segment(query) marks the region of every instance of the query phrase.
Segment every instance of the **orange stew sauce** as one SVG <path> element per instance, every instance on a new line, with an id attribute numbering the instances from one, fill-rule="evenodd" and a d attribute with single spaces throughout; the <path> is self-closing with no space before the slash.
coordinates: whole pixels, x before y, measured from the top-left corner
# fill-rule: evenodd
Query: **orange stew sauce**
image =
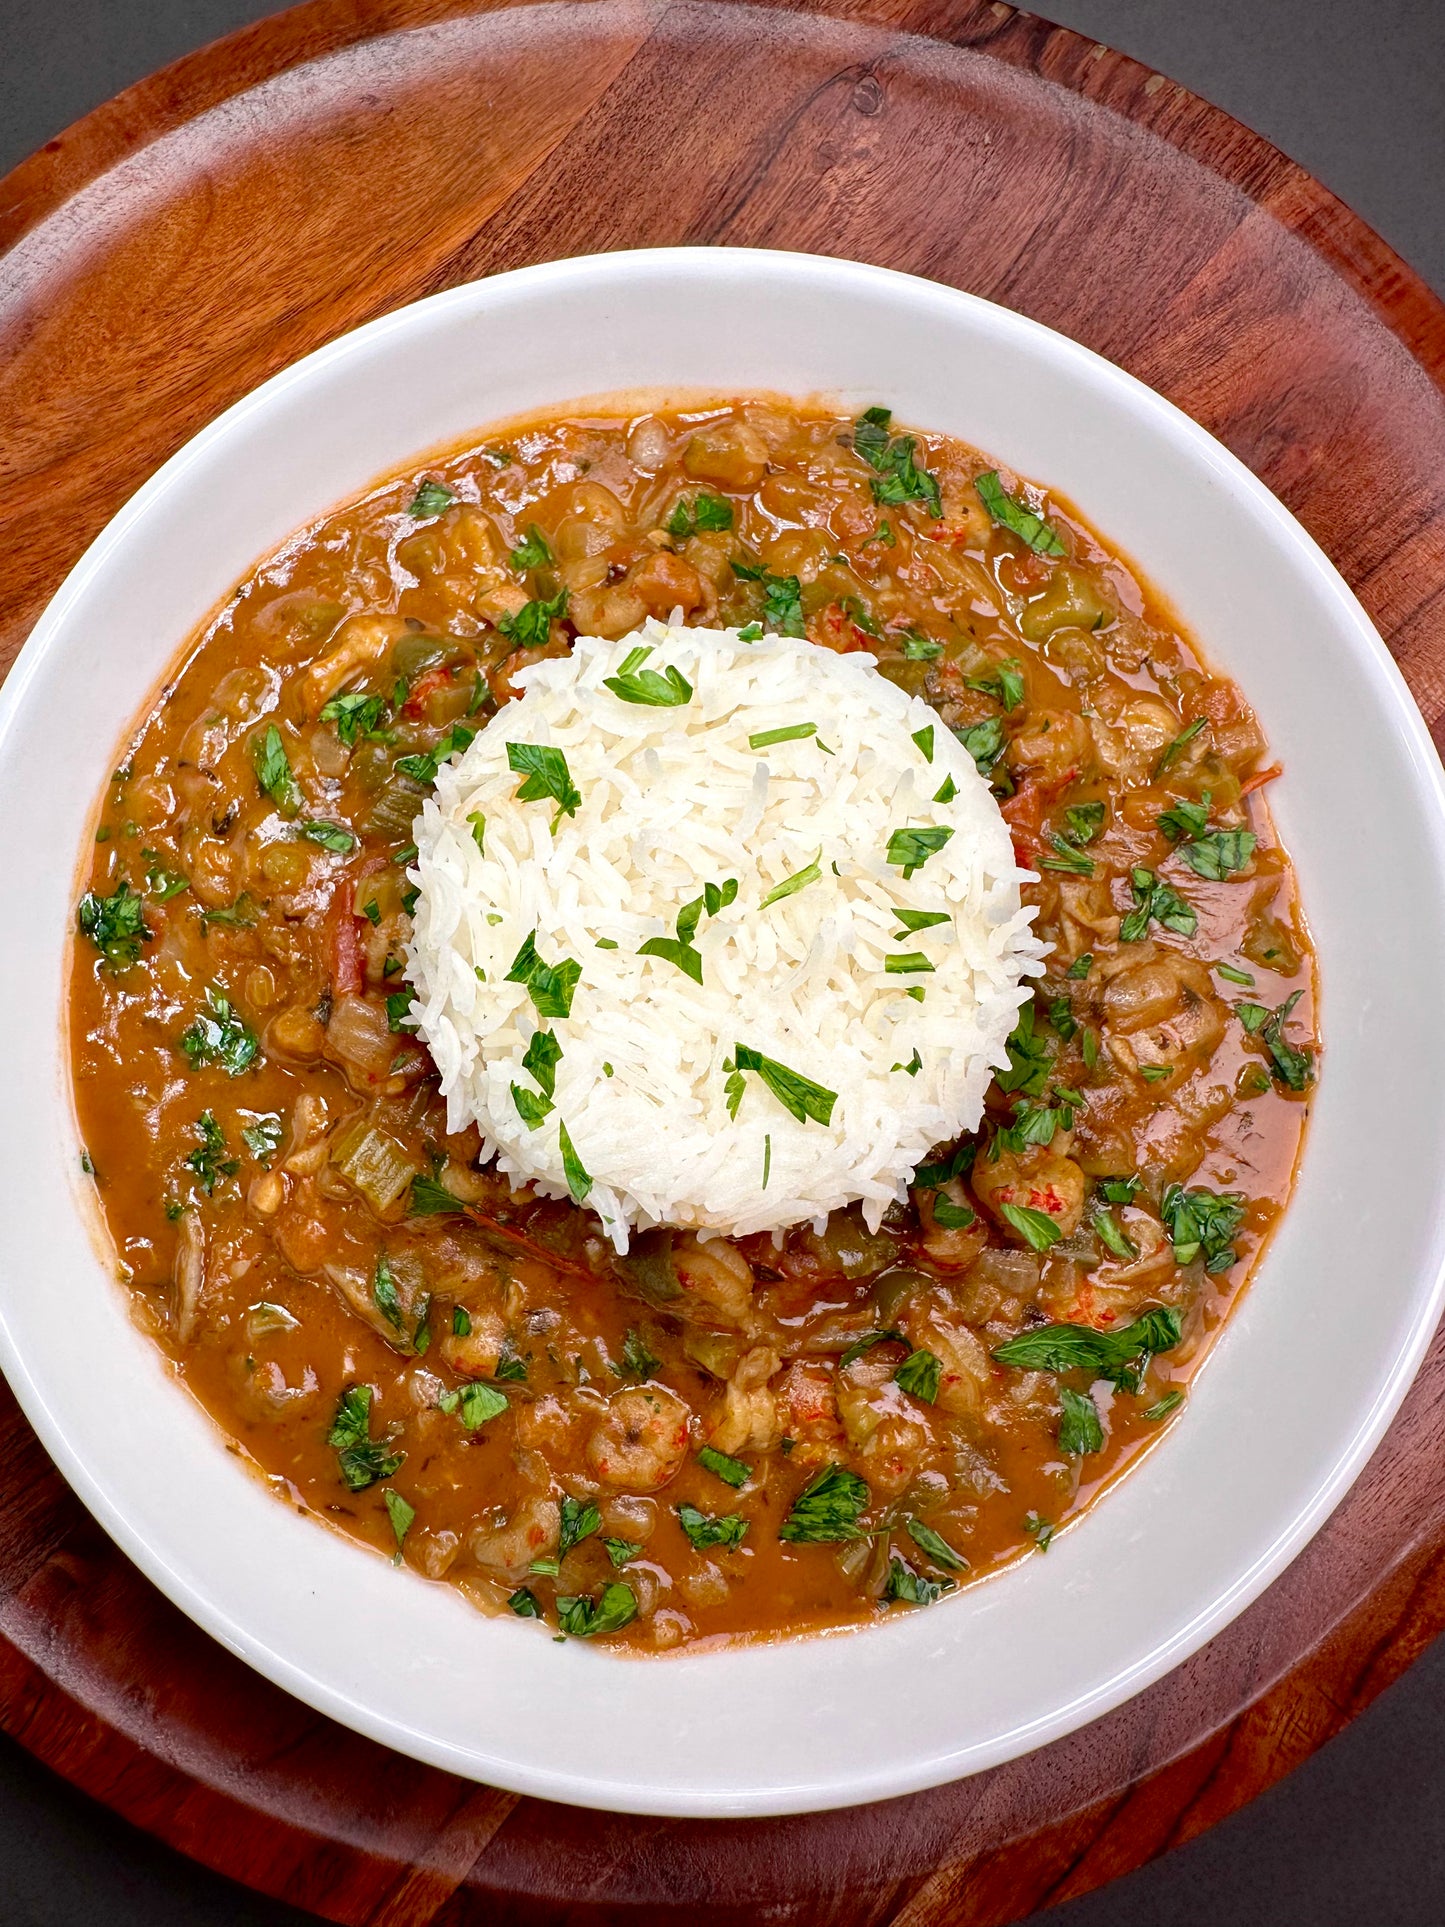
<path id="1" fill-rule="evenodd" d="M 134 1309 L 183 1382 L 282 1497 L 482 1606 L 639 1651 L 846 1625 L 920 1608 L 1048 1542 L 1147 1444 L 1188 1417 L 1189 1380 L 1287 1201 L 1315 1075 L 1314 966 L 1291 871 L 1266 809 L 1270 751 L 1242 692 L 1209 668 L 1149 586 L 1064 503 L 954 440 L 746 396 L 692 409 L 540 418 L 380 487 L 301 533 L 241 584 L 136 728 L 102 800 L 73 952 L 70 1041 L 84 1156 Z M 518 667 L 680 609 L 688 623 L 782 629 L 838 651 L 865 650 L 959 734 L 995 787 L 1053 950 L 974 1138 L 940 1148 L 875 1234 L 855 1213 L 735 1243 L 659 1231 L 618 1260 L 587 1210 L 517 1191 L 479 1160 L 476 1133 L 449 1135 L 430 1059 L 406 1026 L 410 830 L 436 766 L 511 698 Z"/>

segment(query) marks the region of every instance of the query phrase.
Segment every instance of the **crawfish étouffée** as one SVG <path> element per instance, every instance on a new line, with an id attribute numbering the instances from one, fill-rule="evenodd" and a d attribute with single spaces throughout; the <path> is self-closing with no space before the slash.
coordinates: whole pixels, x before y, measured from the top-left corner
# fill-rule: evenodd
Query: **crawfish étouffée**
<path id="1" fill-rule="evenodd" d="M 295 538 L 240 585 L 137 727 L 103 801 L 74 953 L 71 998 L 75 1089 L 86 1159 L 136 1312 L 213 1418 L 289 1500 L 478 1603 L 642 1650 L 851 1623 L 921 1606 L 1049 1539 L 1185 1407 L 1191 1375 L 1287 1200 L 1314 1076 L 1313 963 L 1290 866 L 1266 811 L 1269 750 L 1241 691 L 1208 668 L 1147 585 L 1062 502 L 939 436 L 748 398 L 687 410 L 540 419 L 378 488 Z M 406 1019 L 412 822 L 438 765 L 512 696 L 518 667 L 679 609 L 688 623 L 773 629 L 877 656 L 880 673 L 927 700 L 993 783 L 1052 949 L 973 1138 L 940 1147 L 875 1233 L 855 1212 L 740 1242 L 652 1232 L 618 1259 L 587 1210 L 517 1191 L 480 1160 L 476 1132 L 449 1135 L 432 1065 Z"/>

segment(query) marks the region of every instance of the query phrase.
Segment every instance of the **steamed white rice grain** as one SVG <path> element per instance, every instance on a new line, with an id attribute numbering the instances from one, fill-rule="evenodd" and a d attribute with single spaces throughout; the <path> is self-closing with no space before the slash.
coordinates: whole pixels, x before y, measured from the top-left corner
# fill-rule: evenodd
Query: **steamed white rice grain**
<path id="1" fill-rule="evenodd" d="M 783 1227 L 858 1200 L 874 1227 L 931 1147 L 973 1128 L 1040 955 L 1007 827 L 971 757 L 929 707 L 882 677 L 869 654 L 839 655 L 798 639 L 652 624 L 619 642 L 579 637 L 570 656 L 542 661 L 515 677 L 523 698 L 504 707 L 441 775 L 417 825 L 415 932 L 408 959 L 415 1020 L 436 1061 L 453 1131 L 475 1122 L 503 1172 L 556 1196 L 569 1191 L 562 1127 L 575 1153 L 570 1179 L 622 1250 L 632 1229 L 665 1223 L 742 1235 Z M 795 1117 L 756 1070 L 729 1085 L 739 1043 L 835 1096 L 828 1123 Z M 552 798 L 520 802 L 508 744 L 558 749 L 580 800 L 570 815 Z M 638 953 L 648 939 L 674 939 L 682 907 L 733 879 L 736 899 L 696 923 L 702 985 L 671 961 Z M 529 935 L 543 964 L 581 966 L 568 1015 L 540 1016 L 527 983 L 506 981 Z M 677 669 L 693 693 L 675 707 L 629 704 L 603 685 L 642 646 L 647 670 Z M 889 859 L 890 838 L 909 826 L 953 832 L 910 876 Z M 561 1052 L 550 1099 L 523 1060 L 537 1030 L 550 1030 Z M 944 914 L 946 921 L 908 933 L 897 909 Z M 766 896 L 816 863 L 817 878 L 764 908 Z M 807 723 L 813 733 L 754 748 L 749 738 Z M 534 1128 L 523 1120 L 513 1086 L 532 1111 L 552 1105 Z M 898 969 L 911 956 L 931 970 Z"/>

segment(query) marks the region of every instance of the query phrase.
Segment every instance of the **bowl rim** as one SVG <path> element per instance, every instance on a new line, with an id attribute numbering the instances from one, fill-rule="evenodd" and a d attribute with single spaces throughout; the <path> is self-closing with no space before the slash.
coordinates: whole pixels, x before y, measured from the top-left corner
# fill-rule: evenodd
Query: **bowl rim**
<path id="1" fill-rule="evenodd" d="M 330 370 L 412 330 L 418 314 L 470 309 L 516 292 L 559 297 L 594 278 L 684 272 L 728 287 L 747 274 L 797 275 L 970 310 L 1103 389 L 1115 404 L 1153 419 L 1191 462 L 1229 484 L 1276 547 L 1288 551 L 1335 607 L 1341 629 L 1353 636 L 1355 660 L 1390 717 L 1437 867 L 1445 873 L 1445 771 L 1402 674 L 1349 586 L 1313 539 L 1251 470 L 1173 403 L 1104 357 L 1039 322 L 974 295 L 919 277 L 830 256 L 758 249 L 689 247 L 627 250 L 536 264 L 459 285 L 375 318 L 290 364 L 223 410 L 149 477 L 81 555 L 32 630 L 0 691 L 0 761 L 10 754 L 27 693 L 75 602 L 144 518 L 152 502 L 238 429 Z M 1312 1499 L 1232 1582 L 1132 1665 L 960 1764 L 934 1757 L 918 1761 L 912 1772 L 851 1770 L 818 1799 L 764 1791 L 721 1799 L 682 1789 L 675 1802 L 653 1785 L 559 1779 L 554 1771 L 486 1768 L 493 1783 L 562 1803 L 691 1818 L 814 1811 L 907 1794 L 1001 1764 L 1104 1715 L 1170 1671 L 1255 1600 L 1312 1538 L 1357 1477 L 1404 1398 L 1445 1306 L 1445 1199 L 1436 1199 L 1428 1226 L 1429 1263 L 1411 1320 L 1370 1403 L 1317 1479 Z M 0 1315 L 0 1363 L 29 1422 L 67 1481 L 123 1552 L 183 1612 L 239 1657 L 297 1698 L 377 1741 L 449 1771 L 480 1778 L 478 1765 L 381 1715 L 251 1636 L 226 1606 L 173 1567 L 113 1501 L 103 1480 L 75 1450 Z"/>

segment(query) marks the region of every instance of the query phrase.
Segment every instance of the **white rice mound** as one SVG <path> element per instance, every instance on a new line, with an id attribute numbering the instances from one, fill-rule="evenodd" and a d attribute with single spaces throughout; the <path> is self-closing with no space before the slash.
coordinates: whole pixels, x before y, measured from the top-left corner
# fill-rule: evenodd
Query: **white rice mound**
<path id="1" fill-rule="evenodd" d="M 1008 830 L 970 755 L 931 709 L 880 675 L 870 654 L 839 655 L 801 640 L 653 623 L 617 642 L 579 636 L 571 655 L 542 661 L 515 676 L 523 697 L 503 707 L 440 777 L 416 824 L 418 898 L 407 970 L 416 995 L 411 1013 L 438 1066 L 452 1131 L 475 1122 L 503 1172 L 550 1195 L 567 1194 L 559 1123 L 592 1181 L 587 1201 L 622 1252 L 632 1229 L 668 1223 L 741 1236 L 814 1219 L 858 1199 L 872 1228 L 932 1147 L 978 1126 L 986 1089 L 1041 958 Z M 829 1124 L 796 1119 L 756 1072 L 747 1072 L 736 1118 L 728 1114 L 728 1065 L 739 1042 L 837 1094 Z M 519 802 L 509 743 L 560 748 L 582 801 L 553 828 L 554 800 Z M 678 911 L 705 888 L 736 878 L 736 901 L 698 923 L 702 986 L 669 961 L 637 954 L 646 939 L 674 937 Z M 539 1019 L 526 985 L 505 980 L 531 932 L 544 964 L 575 958 L 582 968 L 568 1016 Z M 694 688 L 690 701 L 670 708 L 628 704 L 602 685 L 643 644 L 647 669 L 677 668 Z M 538 1090 L 522 1059 L 537 1028 L 551 1028 L 560 1047 L 553 1111 L 533 1130 L 520 1117 L 511 1086 Z M 909 879 L 886 856 L 895 830 L 934 824 L 955 832 Z M 903 936 L 894 907 L 947 912 L 948 922 Z M 820 878 L 764 909 L 762 899 L 817 859 Z M 749 737 L 802 722 L 817 734 L 754 750 Z M 920 951 L 935 965 L 928 974 L 888 973 L 886 959 Z M 474 814 L 485 816 L 484 850 L 474 837 Z M 931 758 L 913 737 L 932 728 Z"/>

